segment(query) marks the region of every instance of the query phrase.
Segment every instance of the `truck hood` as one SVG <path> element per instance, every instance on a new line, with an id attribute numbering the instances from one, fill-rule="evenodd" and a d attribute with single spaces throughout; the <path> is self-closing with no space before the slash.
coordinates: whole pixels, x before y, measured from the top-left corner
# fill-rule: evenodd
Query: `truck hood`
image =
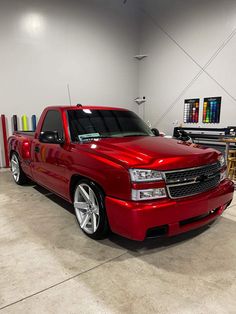
<path id="1" fill-rule="evenodd" d="M 79 150 L 83 150 L 110 160 L 120 164 L 126 168 L 133 168 L 135 167 L 156 169 L 163 170 L 170 170 L 196 167 L 216 162 L 220 153 L 213 149 L 203 147 L 195 144 L 191 144 L 173 139 L 169 139 L 161 137 L 140 136 L 138 137 L 112 138 L 93 140 L 92 142 L 79 144 Z"/>

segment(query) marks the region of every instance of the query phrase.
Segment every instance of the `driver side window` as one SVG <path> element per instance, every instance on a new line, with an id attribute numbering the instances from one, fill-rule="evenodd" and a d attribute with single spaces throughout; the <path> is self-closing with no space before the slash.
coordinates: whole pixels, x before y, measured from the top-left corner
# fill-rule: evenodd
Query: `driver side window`
<path id="1" fill-rule="evenodd" d="M 50 131 L 57 131 L 59 136 L 59 138 L 64 138 L 64 133 L 62 119 L 61 114 L 59 111 L 55 110 L 51 110 L 49 111 L 48 111 L 45 117 L 42 127 L 41 132 Z"/>

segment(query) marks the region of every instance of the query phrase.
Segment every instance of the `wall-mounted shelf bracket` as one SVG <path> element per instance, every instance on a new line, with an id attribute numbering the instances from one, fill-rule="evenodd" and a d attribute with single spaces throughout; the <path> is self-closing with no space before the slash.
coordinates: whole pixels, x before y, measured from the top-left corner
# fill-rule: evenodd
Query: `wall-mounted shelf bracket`
<path id="1" fill-rule="evenodd" d="M 141 55 L 135 55 L 134 58 L 138 59 L 136 60 L 141 60 L 147 57 L 147 55 L 143 54 L 139 54 Z"/>
<path id="2" fill-rule="evenodd" d="M 134 100 L 138 105 L 140 105 L 146 102 L 146 99 L 140 98 L 139 97 Z"/>

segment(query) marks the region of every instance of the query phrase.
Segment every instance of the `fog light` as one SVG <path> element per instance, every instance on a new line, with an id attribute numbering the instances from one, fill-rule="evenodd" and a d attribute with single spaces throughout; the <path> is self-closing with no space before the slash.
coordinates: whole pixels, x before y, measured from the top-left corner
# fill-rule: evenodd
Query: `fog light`
<path id="1" fill-rule="evenodd" d="M 166 193 L 165 188 L 153 188 L 155 189 L 139 190 L 132 190 L 132 200 L 136 200 L 134 201 L 141 200 L 146 200 L 157 199 L 164 198 L 166 197 Z"/>

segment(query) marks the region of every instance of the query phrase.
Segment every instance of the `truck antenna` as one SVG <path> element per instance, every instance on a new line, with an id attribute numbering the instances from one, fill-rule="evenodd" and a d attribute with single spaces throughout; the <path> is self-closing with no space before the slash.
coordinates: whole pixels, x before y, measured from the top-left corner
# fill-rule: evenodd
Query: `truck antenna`
<path id="1" fill-rule="evenodd" d="M 69 84 L 67 84 L 67 88 L 69 101 L 71 107 L 71 97 L 70 88 Z"/>

